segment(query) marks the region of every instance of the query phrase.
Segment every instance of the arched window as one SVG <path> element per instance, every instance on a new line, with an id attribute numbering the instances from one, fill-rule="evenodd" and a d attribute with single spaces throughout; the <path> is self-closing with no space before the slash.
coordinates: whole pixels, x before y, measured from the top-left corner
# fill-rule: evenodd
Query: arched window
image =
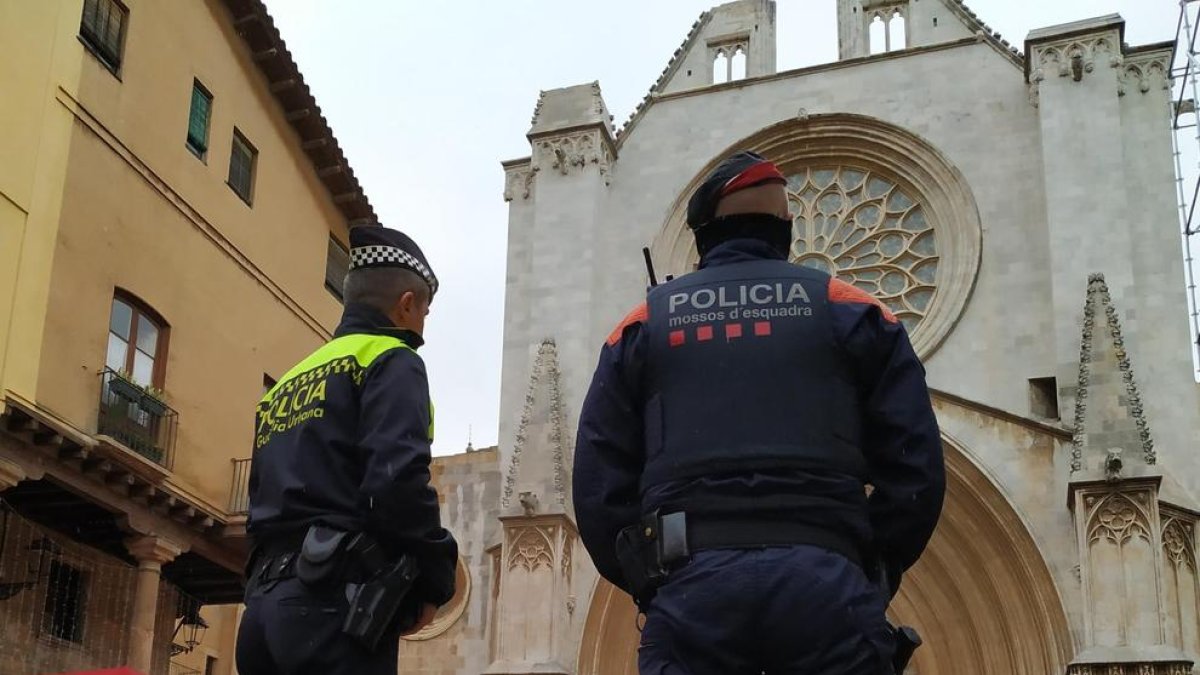
<path id="1" fill-rule="evenodd" d="M 118 292 L 113 300 L 110 316 L 110 324 L 107 344 L 106 367 L 118 373 L 126 373 L 137 385 L 163 388 L 168 331 L 168 326 L 157 312 L 127 293 Z"/>
<path id="2" fill-rule="evenodd" d="M 719 84 L 729 81 L 730 71 L 730 65 L 729 58 L 724 49 L 717 51 L 713 66 L 713 84 Z"/>
<path id="3" fill-rule="evenodd" d="M 889 32 L 888 51 L 902 50 L 907 48 L 906 19 L 898 8 L 893 13 L 889 22 Z"/>
<path id="4" fill-rule="evenodd" d="M 877 13 L 871 22 L 869 34 L 870 40 L 870 52 L 872 55 L 885 53 L 889 50 L 887 44 L 888 40 L 887 26 L 882 16 Z"/>
<path id="5" fill-rule="evenodd" d="M 747 78 L 747 57 L 745 49 L 738 45 L 731 60 L 731 76 L 730 81 L 741 80 Z"/>

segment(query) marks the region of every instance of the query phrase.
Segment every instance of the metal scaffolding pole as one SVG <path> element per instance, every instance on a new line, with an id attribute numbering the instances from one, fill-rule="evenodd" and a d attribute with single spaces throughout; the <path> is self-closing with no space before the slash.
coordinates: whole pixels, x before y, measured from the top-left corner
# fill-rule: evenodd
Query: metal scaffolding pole
<path id="1" fill-rule="evenodd" d="M 1200 230 L 1200 223 L 1196 219 L 1196 207 L 1200 197 L 1200 113 L 1197 109 L 1197 103 L 1200 99 L 1200 63 L 1197 59 L 1196 42 L 1200 27 L 1188 8 L 1199 0 L 1178 0 L 1180 12 L 1177 27 L 1175 50 L 1172 60 L 1172 76 L 1180 85 L 1171 110 L 1174 156 L 1177 174 L 1176 179 L 1179 202 L 1191 336 L 1194 343 L 1192 351 L 1194 374 L 1200 378 L 1200 310 L 1197 293 L 1194 247 L 1194 238 Z M 1190 177 L 1192 189 L 1187 185 L 1189 177 L 1185 175 L 1183 153 L 1184 135 L 1189 129 L 1193 131 L 1197 163 L 1195 175 Z M 1179 119 L 1190 115 L 1191 124 L 1181 124 Z"/>

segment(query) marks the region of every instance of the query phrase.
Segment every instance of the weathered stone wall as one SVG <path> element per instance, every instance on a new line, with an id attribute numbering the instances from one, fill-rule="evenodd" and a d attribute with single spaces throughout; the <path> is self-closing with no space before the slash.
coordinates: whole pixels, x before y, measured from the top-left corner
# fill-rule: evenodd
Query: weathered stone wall
<path id="1" fill-rule="evenodd" d="M 451 456 L 435 458 L 431 470 L 441 503 L 443 525 L 455 535 L 460 547 L 460 556 L 470 574 L 470 588 L 461 615 L 440 634 L 423 640 L 405 640 L 401 642 L 399 672 L 446 675 L 480 674 L 488 665 L 488 648 L 485 630 L 492 602 L 493 569 L 488 547 L 499 540 L 500 475 L 496 448 Z M 445 627 L 442 616 L 451 615 L 463 600 L 456 596 L 434 623 L 435 631 Z"/>

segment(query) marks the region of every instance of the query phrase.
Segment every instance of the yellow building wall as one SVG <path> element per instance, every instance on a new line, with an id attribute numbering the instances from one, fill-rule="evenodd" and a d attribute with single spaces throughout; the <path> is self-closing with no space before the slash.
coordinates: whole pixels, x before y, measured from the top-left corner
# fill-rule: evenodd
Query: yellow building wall
<path id="1" fill-rule="evenodd" d="M 326 244 L 330 231 L 345 241 L 346 223 L 333 205 L 219 0 L 176 2 L 125 0 L 130 11 L 121 69 L 114 77 L 77 39 L 83 0 L 0 0 L 0 44 L 21 58 L 0 59 L 0 391 L 31 400 L 86 432 L 94 432 L 111 302 L 117 287 L 132 293 L 162 314 L 171 327 L 165 374 L 166 398 L 180 414 L 173 482 L 219 510 L 227 504 L 233 459 L 249 456 L 254 407 L 266 373 L 276 377 L 317 346 L 336 323 L 341 307 L 324 288 Z M 205 655 L 217 656 L 217 675 L 232 673 L 238 606 L 204 608 L 210 628 L 201 647 L 174 660 L 203 672 Z M 225 184 L 234 126 L 258 149 L 252 206 L 245 203 Z M 198 79 L 214 95 L 208 153 L 200 160 L 184 146 L 193 80 Z M 123 609 L 110 622 L 91 617 L 89 632 L 113 628 L 113 638 L 100 640 L 123 654 Z M 29 622 L 0 621 L 10 631 Z"/>
<path id="2" fill-rule="evenodd" d="M 266 81 L 253 62 L 247 47 L 231 26 L 232 20 L 220 0 L 173 2 L 130 0 L 128 30 L 119 80 L 96 58 L 86 57 L 75 99 L 99 122 L 258 267 L 325 325 L 336 323 L 341 307 L 323 287 L 328 232 L 335 231 L 345 240 L 346 224 L 318 179 Z M 234 126 L 259 150 L 251 207 L 226 185 Z M 185 145 L 193 81 L 199 79 L 213 96 L 208 151 L 204 160 L 198 159 Z M 82 9 L 82 0 L 60 0 L 78 17 Z"/>
<path id="3" fill-rule="evenodd" d="M 218 0 L 187 2 L 128 1 L 129 19 L 119 78 L 91 56 L 77 38 L 82 0 L 20 4 L 57 6 L 55 52 L 69 52 L 81 59 L 77 83 L 60 79 L 51 86 L 46 119 L 66 119 L 67 132 L 41 142 L 40 156 L 55 148 L 63 166 L 55 189 L 61 209 L 40 211 L 35 197 L 30 213 L 49 222 L 41 275 L 27 280 L 24 266 L 18 277 L 22 286 L 40 285 L 40 294 L 29 290 L 26 304 L 44 309 L 44 331 L 35 345 L 29 338 L 8 365 L 10 373 L 36 378 L 36 402 L 85 431 L 94 433 L 111 303 L 115 288 L 131 293 L 159 312 L 171 327 L 164 385 L 167 400 L 179 413 L 173 482 L 218 509 L 227 505 L 233 459 L 250 456 L 254 404 L 261 395 L 263 373 L 277 377 L 322 342 L 335 325 L 342 307 L 324 288 L 327 239 L 331 231 L 344 240 L 347 227 L 300 148 L 300 144 Z M 225 184 L 234 125 L 258 149 L 253 205 L 249 207 Z M 199 160 L 185 145 L 193 79 L 197 77 L 214 96 L 207 161 Z"/>
<path id="4" fill-rule="evenodd" d="M 67 7 L 76 3 L 0 0 L 0 42 L 11 56 L 0 60 L 0 391 L 11 390 L 27 398 L 34 397 L 49 280 L 71 124 L 68 112 L 53 103 L 57 86 L 75 87 L 82 61 L 82 47 L 74 37 L 79 25 L 79 13 Z"/>

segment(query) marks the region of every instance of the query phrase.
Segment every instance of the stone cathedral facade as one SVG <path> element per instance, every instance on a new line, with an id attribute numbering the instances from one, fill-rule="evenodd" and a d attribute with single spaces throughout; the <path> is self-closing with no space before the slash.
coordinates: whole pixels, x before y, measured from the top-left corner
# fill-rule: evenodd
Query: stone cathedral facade
<path id="1" fill-rule="evenodd" d="M 912 674 L 1190 674 L 1200 651 L 1196 529 L 1200 509 L 1200 392 L 1191 372 L 1169 123 L 1171 43 L 1128 46 L 1121 17 L 1112 15 L 1032 31 L 1019 52 L 957 0 L 837 0 L 840 56 L 834 64 L 777 72 L 775 6 L 769 0 L 740 0 L 704 12 L 628 122 L 616 131 L 597 82 L 541 93 L 528 132 L 530 156 L 503 163 L 510 213 L 499 449 L 442 460 L 436 468 L 448 523 L 463 541 L 462 592 L 437 623 L 402 649 L 405 672 L 633 674 L 638 636 L 633 605 L 597 576 L 576 535 L 570 490 L 575 422 L 603 338 L 647 289 L 640 249 L 649 245 L 660 276 L 687 274 L 698 260 L 683 215 L 685 201 L 703 175 L 734 149 L 753 149 L 776 161 L 788 175 L 795 224 L 792 259 L 830 272 L 884 300 L 904 321 L 927 368 L 944 440 L 949 482 L 945 513 L 931 544 L 890 609 L 894 619 L 918 627 L 926 639 Z"/>

